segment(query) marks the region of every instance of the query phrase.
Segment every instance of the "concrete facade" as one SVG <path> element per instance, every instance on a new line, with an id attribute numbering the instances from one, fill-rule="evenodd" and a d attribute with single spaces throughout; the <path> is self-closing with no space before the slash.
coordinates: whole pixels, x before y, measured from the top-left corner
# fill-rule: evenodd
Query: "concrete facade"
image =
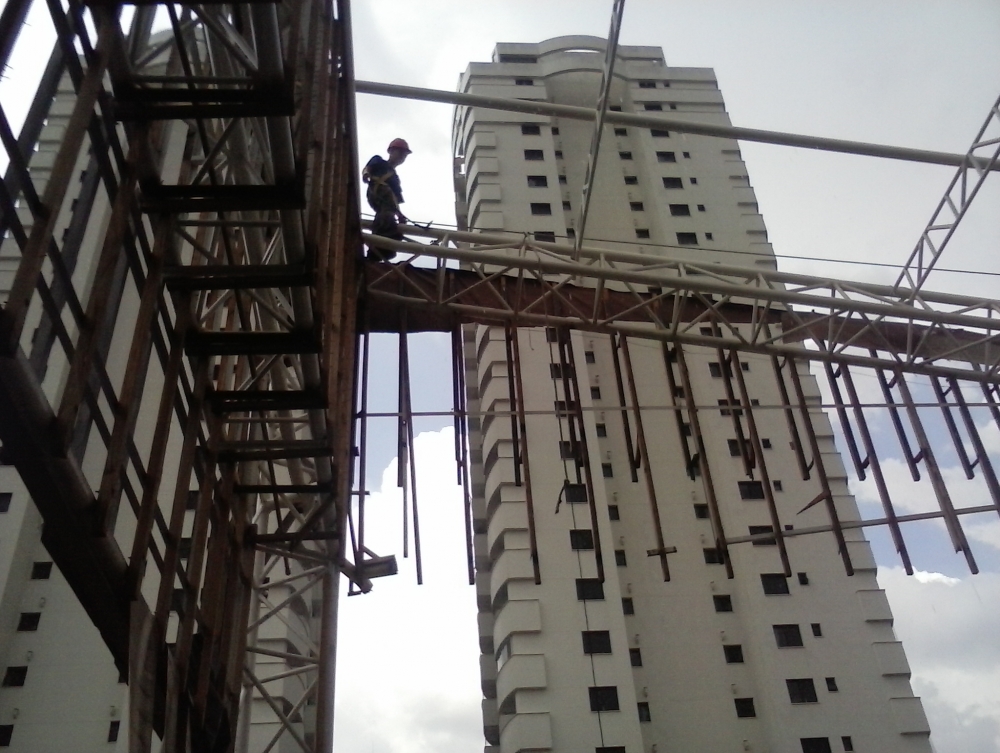
<path id="1" fill-rule="evenodd" d="M 816 472 L 802 471 L 784 410 L 771 360 L 746 354 L 739 365 L 753 403 L 763 463 L 748 469 L 735 438 L 733 414 L 718 405 L 731 399 L 716 351 L 684 347 L 690 389 L 684 389 L 677 358 L 652 339 L 628 342 L 638 406 L 619 387 L 610 337 L 576 331 L 569 337 L 579 398 L 593 500 L 566 492 L 586 474 L 579 446 L 569 445 L 569 420 L 557 414 L 567 399 L 557 334 L 537 327 L 517 330 L 534 513 L 530 522 L 525 485 L 517 483 L 510 386 L 513 373 L 503 328 L 479 326 L 464 331 L 470 410 L 486 413 L 471 422 L 476 565 L 486 752 L 551 751 L 566 752 L 765 751 L 777 753 L 836 751 L 930 751 L 929 729 L 876 574 L 875 558 L 859 529 L 845 534 L 854 574 L 849 577 L 832 535 L 785 539 L 793 576 L 785 579 L 777 546 L 764 542 L 731 545 L 732 579 L 714 544 L 707 505 L 713 490 L 728 537 L 774 530 L 761 485 L 769 482 L 781 527 L 821 525 L 830 520 L 823 504 L 799 513 L 817 494 Z M 775 267 L 774 257 L 737 142 L 609 125 L 604 132 L 586 237 L 589 244 L 699 261 Z M 593 124 L 477 108 L 457 108 L 453 135 L 459 228 L 534 234 L 537 239 L 572 242 Z M 498 44 L 492 63 L 472 63 L 460 79 L 460 91 L 592 107 L 596 100 L 606 42 L 590 37 L 564 37 L 536 44 Z M 667 67 L 658 47 L 620 47 L 610 107 L 728 124 L 728 116 L 712 70 Z M 839 517 L 845 521 L 860 518 L 816 385 L 803 361 L 798 372 Z M 711 475 L 707 482 L 692 454 L 689 407 L 694 406 Z M 646 469 L 630 461 L 629 441 L 635 446 L 641 418 L 656 504 L 644 480 Z M 654 506 L 668 553 L 669 581 L 657 555 Z M 536 536 L 539 584 L 532 560 L 532 527 Z"/>

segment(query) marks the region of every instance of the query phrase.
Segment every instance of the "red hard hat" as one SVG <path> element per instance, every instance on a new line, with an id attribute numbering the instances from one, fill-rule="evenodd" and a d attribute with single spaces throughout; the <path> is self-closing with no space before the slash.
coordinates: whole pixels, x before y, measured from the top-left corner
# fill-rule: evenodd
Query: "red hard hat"
<path id="1" fill-rule="evenodd" d="M 392 140 L 388 146 L 388 150 L 399 149 L 403 150 L 406 154 L 412 153 L 407 142 L 401 138 L 397 138 Z"/>

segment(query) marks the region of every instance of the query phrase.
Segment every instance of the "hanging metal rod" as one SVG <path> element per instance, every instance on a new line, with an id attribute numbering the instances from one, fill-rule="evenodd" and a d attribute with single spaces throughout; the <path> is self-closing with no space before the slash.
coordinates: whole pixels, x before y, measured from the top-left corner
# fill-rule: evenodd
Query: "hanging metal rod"
<path id="1" fill-rule="evenodd" d="M 608 111 L 605 116 L 605 122 L 618 125 L 658 128 L 708 136 L 851 154 L 957 167 L 969 164 L 969 155 L 917 149 L 733 126 L 638 114 Z M 597 118 L 597 111 L 589 108 L 544 102 L 505 98 L 365 81 L 356 81 L 356 92 L 370 94 L 452 104 L 592 121 Z M 1000 170 L 1000 166 L 976 158 L 975 163 L 980 163 L 983 169 Z"/>

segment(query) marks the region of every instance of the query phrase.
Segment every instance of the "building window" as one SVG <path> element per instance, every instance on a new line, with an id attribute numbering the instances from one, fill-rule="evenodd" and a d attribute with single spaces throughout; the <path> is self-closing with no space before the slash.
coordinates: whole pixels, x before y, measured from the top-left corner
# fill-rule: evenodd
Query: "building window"
<path id="1" fill-rule="evenodd" d="M 691 216 L 689 205 L 685 204 L 668 204 L 671 216 Z"/>
<path id="2" fill-rule="evenodd" d="M 552 231 L 535 231 L 533 234 L 535 240 L 541 242 L 555 242 L 555 233 Z"/>
<path id="3" fill-rule="evenodd" d="M 836 680 L 834 677 L 826 677 L 825 680 L 826 685 L 829 692 L 838 692 L 838 688 Z"/>
<path id="4" fill-rule="evenodd" d="M 579 483 L 572 483 L 566 482 L 564 488 L 564 500 L 569 504 L 578 504 L 589 502 L 585 484 Z"/>
<path id="5" fill-rule="evenodd" d="M 696 177 L 692 177 L 688 179 L 691 185 L 696 185 L 698 184 L 698 180 Z"/>
<path id="6" fill-rule="evenodd" d="M 676 232 L 677 243 L 681 245 L 697 245 L 698 243 L 697 234 L 693 232 Z"/>
<path id="7" fill-rule="evenodd" d="M 531 215 L 552 215 L 551 205 L 550 203 L 530 203 Z"/>
<path id="8" fill-rule="evenodd" d="M 541 133 L 540 126 L 536 124 L 521 124 L 521 131 L 523 135 L 540 135 Z"/>
<path id="9" fill-rule="evenodd" d="M 624 183 L 627 185 L 638 185 L 638 180 L 637 176 L 626 175 L 624 178 Z"/>
<path id="10" fill-rule="evenodd" d="M 570 440 L 562 440 L 559 442 L 560 454 L 561 459 L 575 459 L 577 456 L 575 443 Z"/>
<path id="11" fill-rule="evenodd" d="M 809 585 L 809 579 L 807 573 L 803 572 L 797 573 L 797 578 L 800 585 Z"/>
<path id="12" fill-rule="evenodd" d="M 107 742 L 111 743 L 113 742 L 117 742 L 119 736 L 120 726 L 120 721 L 115 720 L 110 722 L 108 731 Z"/>
<path id="13" fill-rule="evenodd" d="M 550 376 L 555 379 L 561 379 L 564 375 L 568 376 L 572 373 L 567 363 L 565 370 L 562 363 L 550 363 Z"/>
<path id="14" fill-rule="evenodd" d="M 772 626 L 776 642 L 777 647 L 781 648 L 792 647 L 803 647 L 803 642 L 799 624 L 778 624 Z"/>
<path id="15" fill-rule="evenodd" d="M 854 751 L 853 742 L 851 736 L 842 736 L 841 738 L 844 751 Z"/>
<path id="16" fill-rule="evenodd" d="M 618 695 L 616 686 L 600 686 L 589 688 L 590 705 L 591 710 L 595 712 L 616 711 L 620 710 Z"/>
<path id="17" fill-rule="evenodd" d="M 595 748 L 595 753 L 626 753 L 626 746 L 604 746 Z"/>
<path id="18" fill-rule="evenodd" d="M 629 650 L 631 666 L 636 667 L 640 667 L 643 665 L 641 651 L 639 648 L 630 648 Z"/>
<path id="19" fill-rule="evenodd" d="M 713 598 L 714 607 L 716 612 L 733 612 L 733 607 L 731 595 L 714 595 Z"/>
<path id="20" fill-rule="evenodd" d="M 557 400 L 553 402 L 557 415 L 562 416 L 568 415 L 576 410 L 577 405 L 576 401 L 571 401 Z"/>
<path id="21" fill-rule="evenodd" d="M 770 438 L 761 438 L 761 444 L 763 449 L 772 449 L 772 444 Z"/>
<path id="22" fill-rule="evenodd" d="M 615 556 L 616 566 L 623 567 L 627 566 L 627 559 L 625 550 L 621 549 L 617 549 L 615 552 Z"/>
<path id="23" fill-rule="evenodd" d="M 637 707 L 638 717 L 640 722 L 651 722 L 651 716 L 649 704 L 648 702 L 638 702 Z"/>
<path id="24" fill-rule="evenodd" d="M 763 486 L 761 481 L 741 481 L 737 483 L 742 500 L 756 500 L 765 498 Z"/>
<path id="25" fill-rule="evenodd" d="M 11 743 L 14 726 L 13 724 L 7 724 L 5 725 L 0 725 L 0 747 L 9 747 Z"/>
<path id="26" fill-rule="evenodd" d="M 593 578 L 582 578 L 576 580 L 577 599 L 582 601 L 591 600 L 604 600 L 604 591 L 603 584 L 599 579 Z"/>
<path id="27" fill-rule="evenodd" d="M 9 492 L 4 493 L 0 493 L 0 514 L 9 512 L 13 494 Z"/>
<path id="28" fill-rule="evenodd" d="M 619 151 L 619 156 L 621 160 L 632 160 L 633 158 L 631 151 Z"/>
<path id="29" fill-rule="evenodd" d="M 736 698 L 734 701 L 736 712 L 738 718 L 755 718 L 756 716 L 753 698 Z"/>
<path id="30" fill-rule="evenodd" d="M 820 623 L 812 623 L 811 626 L 812 633 L 814 637 L 822 637 L 822 629 Z"/>
<path id="31" fill-rule="evenodd" d="M 648 102 L 642 104 L 645 111 L 663 111 L 662 103 Z"/>
<path id="32" fill-rule="evenodd" d="M 732 438 L 727 440 L 727 445 L 729 452 L 732 457 L 739 457 L 741 454 L 740 444 L 738 440 Z M 710 365 L 710 369 L 713 364 L 708 364 Z"/>
<path id="33" fill-rule="evenodd" d="M 572 240 L 574 240 L 576 236 L 575 229 L 569 227 L 566 231 L 566 235 L 567 239 Z"/>
<path id="34" fill-rule="evenodd" d="M 0 683 L 3 687 L 22 687 L 25 683 L 28 668 L 25 664 L 24 666 L 7 666 L 3 679 Z"/>
<path id="35" fill-rule="evenodd" d="M 627 129 L 622 127 L 614 127 L 614 136 L 627 136 Z"/>
<path id="36" fill-rule="evenodd" d="M 706 208 L 704 204 L 698 204 L 696 209 L 700 212 L 705 212 Z"/>
<path id="37" fill-rule="evenodd" d="M 608 109 L 613 112 L 621 112 L 623 108 L 619 105 L 610 105 Z"/>
<path id="38" fill-rule="evenodd" d="M 585 363 L 592 364 L 596 363 L 596 357 L 594 351 L 590 350 L 585 351 Z"/>
<path id="39" fill-rule="evenodd" d="M 613 467 L 611 463 L 602 463 L 602 473 L 604 478 L 613 478 Z"/>
<path id="40" fill-rule="evenodd" d="M 750 535 L 754 535 L 768 533 L 772 533 L 774 529 L 769 525 L 759 525 L 757 526 L 749 526 L 749 531 Z M 776 539 L 772 537 L 759 539 L 753 541 L 753 546 L 776 546 Z"/>
<path id="41" fill-rule="evenodd" d="M 650 233 L 649 229 L 640 229 L 638 228 L 635 230 L 636 238 L 641 239 L 650 239 Z"/>
<path id="42" fill-rule="evenodd" d="M 622 607 L 624 615 L 635 615 L 634 603 L 633 599 L 630 597 L 622 598 Z"/>
<path id="43" fill-rule="evenodd" d="M 534 81 L 530 78 L 516 78 L 515 81 L 515 85 L 522 86 L 534 86 Z"/>
<path id="44" fill-rule="evenodd" d="M 706 504 L 701 503 L 693 505 L 695 517 L 699 519 L 709 519 L 709 506 Z"/>
<path id="45" fill-rule="evenodd" d="M 608 654 L 612 653 L 610 631 L 582 631 L 583 649 L 585 654 Z"/>
<path id="46" fill-rule="evenodd" d="M 40 612 L 27 612 L 20 614 L 19 621 L 17 627 L 17 632 L 32 632 L 37 631 L 39 625 L 41 614 Z"/>
<path id="47" fill-rule="evenodd" d="M 710 240 L 708 241 L 714 240 L 714 236 L 712 232 L 706 232 L 705 235 L 706 240 Z"/>
<path id="48" fill-rule="evenodd" d="M 563 201 L 562 203 L 562 207 L 564 211 L 570 211 L 571 209 L 571 203 L 568 201 Z"/>
<path id="49" fill-rule="evenodd" d="M 677 177 L 662 177 L 664 188 L 669 189 L 684 189 L 683 183 L 681 178 Z"/>
<path id="50" fill-rule="evenodd" d="M 596 435 L 600 438 L 607 437 L 607 431 L 606 424 L 602 423 L 598 423 L 595 427 L 596 431 Z"/>
<path id="51" fill-rule="evenodd" d="M 703 551 L 704 560 L 706 564 L 723 564 L 723 554 L 716 548 L 705 548 Z"/>
<path id="52" fill-rule="evenodd" d="M 672 110 L 677 110 L 677 104 L 673 103 L 670 103 L 669 105 L 669 109 Z"/>
<path id="53" fill-rule="evenodd" d="M 776 574 L 761 574 L 760 577 L 764 593 L 771 595 L 789 594 L 789 589 L 787 579 L 784 574 L 778 573 Z"/>
<path id="54" fill-rule="evenodd" d="M 786 684 L 788 691 L 790 700 L 792 704 L 818 703 L 818 699 L 812 678 L 798 678 L 796 679 L 786 679 Z"/>
<path id="55" fill-rule="evenodd" d="M 630 202 L 630 207 L 631 211 L 635 212 L 639 212 L 644 211 L 644 206 L 643 202 Z"/>
<path id="56" fill-rule="evenodd" d="M 562 159 L 563 157 L 563 152 L 560 150 L 555 150 L 554 154 L 557 159 Z"/>
<path id="57" fill-rule="evenodd" d="M 650 129 L 651 137 L 656 138 L 668 138 L 670 135 L 668 130 L 658 129 Z"/>
<path id="58" fill-rule="evenodd" d="M 594 549 L 594 539 L 593 532 L 588 529 L 574 529 L 569 531 L 571 547 L 574 550 L 590 550 Z"/>
<path id="59" fill-rule="evenodd" d="M 708 365 L 711 377 L 716 378 L 721 378 L 723 373 L 722 366 L 719 362 L 710 362 Z M 727 368 L 726 373 L 731 376 L 731 369 Z"/>
<path id="60" fill-rule="evenodd" d="M 551 130 L 552 135 L 559 135 L 560 133 L 559 128 L 557 127 L 552 127 Z"/>
<path id="61" fill-rule="evenodd" d="M 538 149 L 525 149 L 524 152 L 524 159 L 528 161 L 542 161 L 544 158 L 542 150 Z"/>
<path id="62" fill-rule="evenodd" d="M 548 187 L 547 176 L 541 175 L 527 175 L 527 183 L 528 187 Z"/>
<path id="63" fill-rule="evenodd" d="M 744 659 L 742 647 L 740 644 L 733 644 L 729 645 L 724 645 L 724 654 L 726 663 L 744 663 Z"/>
<path id="64" fill-rule="evenodd" d="M 33 580 L 45 580 L 50 578 L 52 570 L 53 564 L 52 562 L 34 562 L 32 566 L 30 578 Z"/>
<path id="65" fill-rule="evenodd" d="M 599 387 L 593 386 L 590 389 L 591 398 L 594 400 L 601 400 L 601 391 Z"/>
<path id="66" fill-rule="evenodd" d="M 567 179 L 566 175 L 559 175 L 558 178 L 558 182 L 563 185 L 567 184 Z"/>
<path id="67" fill-rule="evenodd" d="M 609 520 L 616 521 L 620 520 L 620 511 L 618 505 L 608 505 Z"/>
<path id="68" fill-rule="evenodd" d="M 690 159 L 691 155 L 690 152 L 685 151 L 684 153 L 683 151 L 683 158 L 688 159 Z"/>
<path id="69" fill-rule="evenodd" d="M 546 341 L 549 343 L 554 343 L 558 342 L 558 332 L 557 328 L 553 327 L 545 327 Z"/>
<path id="70" fill-rule="evenodd" d="M 832 753 L 831 745 L 828 738 L 823 737 L 821 738 L 800 738 L 802 753 Z"/>
<path id="71" fill-rule="evenodd" d="M 676 162 L 676 157 L 674 152 L 662 151 L 657 151 L 656 155 L 658 162 Z"/>
<path id="72" fill-rule="evenodd" d="M 656 88 L 656 81 L 642 80 L 638 82 L 639 88 L 644 88 L 649 89 Z"/>

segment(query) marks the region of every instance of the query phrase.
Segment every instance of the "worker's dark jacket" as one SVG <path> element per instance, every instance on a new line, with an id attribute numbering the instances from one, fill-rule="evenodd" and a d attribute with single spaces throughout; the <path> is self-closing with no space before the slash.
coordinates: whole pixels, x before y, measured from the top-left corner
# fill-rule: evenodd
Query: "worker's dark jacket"
<path id="1" fill-rule="evenodd" d="M 375 213 L 372 229 L 374 234 L 399 240 L 403 239 L 396 220 L 397 206 L 403 202 L 400 180 L 392 166 L 380 156 L 376 155 L 370 159 L 363 172 L 368 179 L 367 201 Z"/>

